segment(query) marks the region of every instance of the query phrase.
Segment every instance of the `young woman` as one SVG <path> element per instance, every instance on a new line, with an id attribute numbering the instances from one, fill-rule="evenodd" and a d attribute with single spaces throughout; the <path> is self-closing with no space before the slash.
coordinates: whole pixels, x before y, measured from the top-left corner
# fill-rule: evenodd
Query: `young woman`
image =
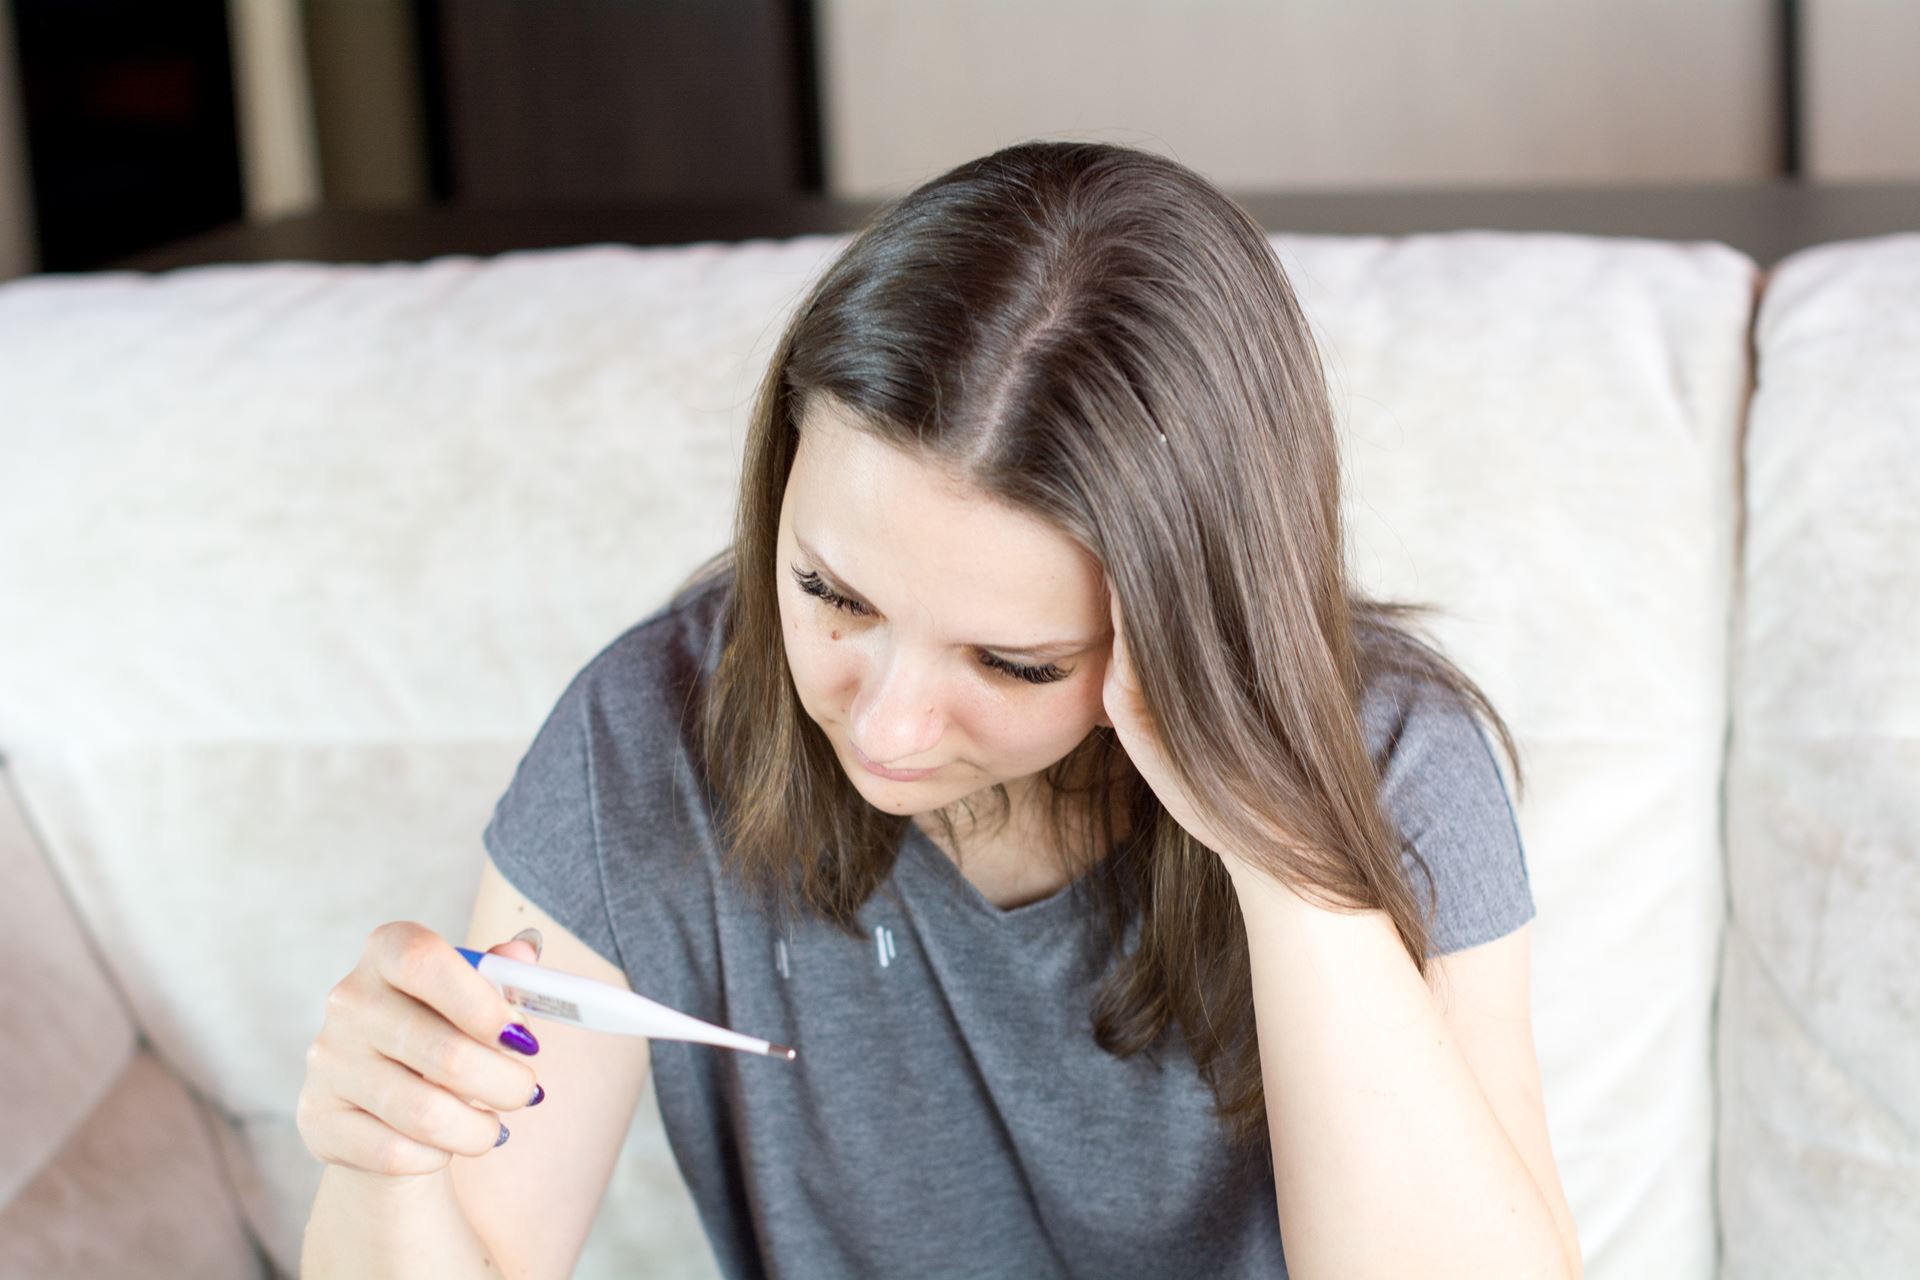
<path id="1" fill-rule="evenodd" d="M 1144 152 L 1093 143 L 1029 143 L 959 166 L 886 208 L 823 273 L 793 312 L 753 407 L 734 542 L 657 612 L 612 641 L 562 695 L 487 826 L 484 841 L 517 913 L 476 914 L 476 931 L 541 920 L 593 974 L 799 1052 L 791 1064 L 666 1040 L 643 1048 L 674 1154 L 727 1276 L 1578 1276 L 1579 1249 L 1548 1141 L 1528 1015 L 1530 888 L 1518 828 L 1480 716 L 1520 770 L 1510 735 L 1477 686 L 1404 626 L 1416 607 L 1362 598 L 1345 575 L 1336 431 L 1313 339 L 1262 229 L 1191 170 Z M 462 1169 L 460 1201 L 479 1226 L 599 1127 L 589 1179 L 601 1189 L 625 1122 L 552 1084 L 514 1143 Z M 536 1248 L 484 1226 L 497 1259 Z"/>

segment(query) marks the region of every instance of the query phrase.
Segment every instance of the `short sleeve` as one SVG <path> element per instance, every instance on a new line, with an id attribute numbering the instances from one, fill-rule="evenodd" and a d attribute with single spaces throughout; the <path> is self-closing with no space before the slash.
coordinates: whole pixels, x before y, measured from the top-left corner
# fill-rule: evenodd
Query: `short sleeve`
<path id="1" fill-rule="evenodd" d="M 601 856 L 598 845 L 588 695 L 593 683 L 585 670 L 565 690 L 528 748 L 484 829 L 482 843 L 503 875 L 514 887 L 610 962 L 622 965 L 604 891 Z"/>
<path id="2" fill-rule="evenodd" d="M 1513 806 L 1485 731 L 1468 707 L 1451 699 L 1430 694 L 1419 698 L 1405 716 L 1381 774 L 1381 803 L 1407 843 L 1418 851 L 1432 877 L 1432 887 L 1411 854 L 1403 849 L 1403 864 L 1422 911 L 1432 910 L 1429 956 L 1461 950 L 1505 936 L 1536 916 L 1528 869 Z"/>

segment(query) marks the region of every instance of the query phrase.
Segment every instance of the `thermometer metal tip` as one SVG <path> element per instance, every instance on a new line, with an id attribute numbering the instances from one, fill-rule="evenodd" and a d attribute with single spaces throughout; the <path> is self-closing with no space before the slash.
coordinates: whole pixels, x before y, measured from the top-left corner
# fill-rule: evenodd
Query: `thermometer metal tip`
<path id="1" fill-rule="evenodd" d="M 766 1052 L 767 1056 L 778 1057 L 790 1061 L 795 1060 L 797 1056 L 796 1051 L 792 1048 L 770 1043 Z"/>

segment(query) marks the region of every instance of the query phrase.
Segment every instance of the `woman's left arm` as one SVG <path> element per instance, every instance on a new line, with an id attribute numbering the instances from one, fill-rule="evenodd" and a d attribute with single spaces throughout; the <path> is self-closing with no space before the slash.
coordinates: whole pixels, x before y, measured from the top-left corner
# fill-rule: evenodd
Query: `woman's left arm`
<path id="1" fill-rule="evenodd" d="M 1379 909 L 1340 914 L 1315 906 L 1245 858 L 1230 854 L 1175 777 L 1133 676 L 1118 599 L 1111 596 L 1112 647 L 1103 682 L 1104 710 L 1132 761 L 1171 816 L 1220 858 L 1231 875 L 1248 937 L 1255 1016 L 1284 1254 L 1294 1279 L 1408 1276 L 1580 1280 L 1583 1270 L 1578 1240 L 1550 1150 L 1531 1028 L 1529 989 L 1531 924 L 1490 942 L 1433 958 L 1425 983 L 1388 916 Z"/>
<path id="2" fill-rule="evenodd" d="M 1248 937 L 1256 1022 L 1284 1251 L 1295 1280 L 1323 1277 L 1581 1277 L 1579 1244 L 1548 1144 L 1528 1009 L 1529 924 L 1493 942 L 1434 959 L 1424 982 L 1384 911 L 1337 913 L 1312 904 L 1247 861 L 1222 856 L 1232 876 Z"/>

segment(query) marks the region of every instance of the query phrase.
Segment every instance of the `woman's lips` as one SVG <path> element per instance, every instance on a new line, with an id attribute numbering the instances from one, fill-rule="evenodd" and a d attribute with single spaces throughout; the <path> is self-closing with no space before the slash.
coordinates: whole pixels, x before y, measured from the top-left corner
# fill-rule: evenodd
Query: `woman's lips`
<path id="1" fill-rule="evenodd" d="M 895 770 L 886 768 L 873 762 L 849 739 L 849 746 L 862 766 L 872 773 L 890 780 L 906 782 L 921 780 L 938 770 L 933 768 L 914 770 Z"/>

